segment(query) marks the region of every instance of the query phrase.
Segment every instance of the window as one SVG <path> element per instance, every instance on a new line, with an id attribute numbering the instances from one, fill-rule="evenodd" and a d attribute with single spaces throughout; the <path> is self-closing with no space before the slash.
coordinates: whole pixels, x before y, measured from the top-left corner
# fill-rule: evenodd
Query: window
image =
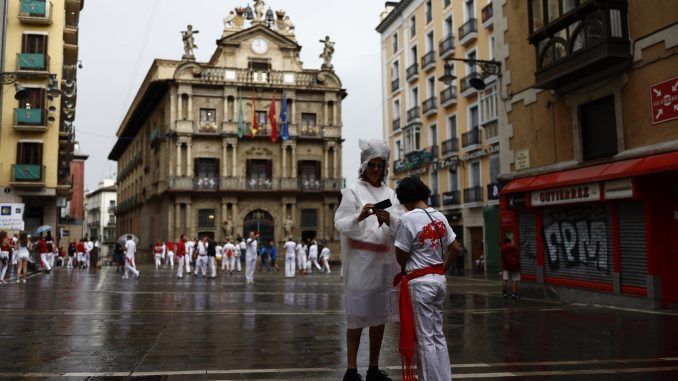
<path id="1" fill-rule="evenodd" d="M 431 0 L 428 0 L 426 3 L 426 10 L 425 8 L 426 16 L 426 22 L 427 24 L 431 22 L 432 20 L 432 4 Z"/>
<path id="2" fill-rule="evenodd" d="M 475 161 L 470 164 L 469 178 L 470 186 L 473 187 L 477 187 L 481 185 L 480 163 L 480 161 Z"/>
<path id="3" fill-rule="evenodd" d="M 318 225 L 318 210 L 316 209 L 302 209 L 301 212 L 301 226 L 306 227 L 317 227 Z"/>
<path id="4" fill-rule="evenodd" d="M 22 43 L 22 53 L 33 54 L 45 54 L 47 51 L 47 46 L 48 36 L 40 34 L 23 34 Z"/>
<path id="5" fill-rule="evenodd" d="M 411 49 L 411 55 L 412 63 L 415 64 L 417 63 L 418 57 L 418 50 L 416 45 L 414 45 Z"/>
<path id="6" fill-rule="evenodd" d="M 398 61 L 396 61 L 393 63 L 392 70 L 392 74 L 391 72 L 392 78 L 393 80 L 397 80 L 399 77 L 399 65 Z"/>
<path id="7" fill-rule="evenodd" d="M 438 172 L 433 170 L 430 174 L 429 179 L 430 189 L 433 197 L 437 195 L 439 191 L 438 176 Z"/>
<path id="8" fill-rule="evenodd" d="M 432 124 L 429 128 L 429 146 L 437 146 L 438 144 L 437 131 L 437 126 L 436 124 Z"/>
<path id="9" fill-rule="evenodd" d="M 448 138 L 452 138 L 457 137 L 457 120 L 456 115 L 452 115 L 447 118 L 447 133 Z"/>
<path id="10" fill-rule="evenodd" d="M 218 170 L 219 164 L 217 159 L 207 158 L 199 158 L 195 160 L 196 176 L 199 178 L 219 178 L 219 172 Z"/>
<path id="11" fill-rule="evenodd" d="M 443 0 L 443 8 L 445 8 L 451 5 L 451 0 Z"/>
<path id="12" fill-rule="evenodd" d="M 479 106 L 475 105 L 469 108 L 469 121 L 468 130 L 470 131 L 474 129 L 479 127 L 478 111 L 478 107 Z"/>
<path id="13" fill-rule="evenodd" d="M 465 0 L 465 20 L 467 21 L 470 19 L 475 18 L 475 0 Z"/>
<path id="14" fill-rule="evenodd" d="M 401 142 L 398 140 L 396 140 L 395 143 L 395 160 L 400 160 L 401 158 Z"/>
<path id="15" fill-rule="evenodd" d="M 467 74 L 475 73 L 477 70 L 476 65 L 471 65 L 467 64 L 466 67 Z M 469 60 L 477 60 L 477 54 L 475 50 L 470 52 L 466 55 L 466 58 Z"/>
<path id="16" fill-rule="evenodd" d="M 459 189 L 458 174 L 456 170 L 450 170 L 448 173 L 448 187 L 450 191 L 458 191 Z"/>
<path id="17" fill-rule="evenodd" d="M 417 107 L 419 104 L 419 98 L 418 87 L 415 87 L 411 89 L 411 99 L 413 107 Z"/>
<path id="18" fill-rule="evenodd" d="M 453 29 L 453 20 L 451 15 L 444 20 L 444 32 L 445 36 L 450 36 L 454 34 Z"/>
<path id="19" fill-rule="evenodd" d="M 544 27 L 543 16 L 542 0 L 531 0 L 530 6 L 531 14 L 532 14 L 531 27 L 532 32 L 536 31 Z"/>
<path id="20" fill-rule="evenodd" d="M 200 108 L 200 132 L 216 132 L 217 128 L 216 119 L 216 109 L 206 109 Z"/>
<path id="21" fill-rule="evenodd" d="M 318 161 L 305 160 L 299 162 L 299 177 L 303 180 L 315 180 L 320 179 L 320 162 Z"/>
<path id="22" fill-rule="evenodd" d="M 393 54 L 395 54 L 398 50 L 398 34 L 396 31 L 392 36 L 392 46 Z"/>
<path id="23" fill-rule="evenodd" d="M 427 53 L 433 51 L 435 47 L 434 37 L 434 33 L 435 32 L 431 31 L 427 33 L 426 40 L 426 49 Z"/>
<path id="24" fill-rule="evenodd" d="M 481 123 L 484 124 L 491 122 L 496 121 L 498 117 L 497 110 L 497 99 L 496 86 L 492 85 L 482 91 L 480 100 L 481 116 Z"/>
<path id="25" fill-rule="evenodd" d="M 251 179 L 270 179 L 272 176 L 272 165 L 270 160 L 261 160 L 253 159 L 251 160 L 247 160 L 247 177 Z"/>
<path id="26" fill-rule="evenodd" d="M 267 128 L 267 112 L 265 111 L 256 111 L 256 118 L 259 130 L 266 130 Z"/>
<path id="27" fill-rule="evenodd" d="M 19 108 L 30 109 L 42 109 L 45 102 L 45 89 L 37 88 L 26 88 L 26 96 L 18 101 Z"/>
<path id="28" fill-rule="evenodd" d="M 490 40 L 489 49 L 489 59 L 492 60 L 494 59 L 495 55 L 495 37 L 492 35 L 489 40 Z"/>
<path id="29" fill-rule="evenodd" d="M 434 97 L 436 93 L 436 89 L 435 86 L 436 80 L 434 76 L 432 76 L 428 78 L 427 82 L 428 98 L 430 98 Z"/>
<path id="30" fill-rule="evenodd" d="M 17 145 L 17 153 L 16 164 L 23 164 L 42 165 L 42 143 L 32 142 L 18 142 Z"/>
<path id="31" fill-rule="evenodd" d="M 417 125 L 404 129 L 405 153 L 421 150 L 421 127 Z"/>
<path id="32" fill-rule="evenodd" d="M 393 104 L 393 119 L 395 120 L 399 120 L 400 118 L 400 100 L 398 99 L 396 99 Z"/>
<path id="33" fill-rule="evenodd" d="M 203 228 L 211 228 L 215 227 L 215 222 L 216 218 L 214 209 L 198 209 L 198 227 Z"/>
<path id="34" fill-rule="evenodd" d="M 584 160 L 589 160 L 612 156 L 617 153 L 617 136 L 614 97 L 615 96 L 611 95 L 604 98 L 599 99 L 579 106 L 579 111 L 581 123 L 582 156 Z"/>
<path id="35" fill-rule="evenodd" d="M 495 184 L 498 182 L 498 177 L 500 173 L 500 158 L 498 154 L 494 154 L 490 156 L 489 161 L 489 172 L 490 180 L 489 178 L 490 183 Z"/>
<path id="36" fill-rule="evenodd" d="M 317 124 L 317 117 L 315 113 L 302 113 L 301 127 L 301 131 L 302 135 L 317 135 L 317 130 L 316 128 Z"/>
<path id="37" fill-rule="evenodd" d="M 415 36 L 416 34 L 416 16 L 412 15 L 410 19 L 410 36 L 411 38 Z"/>

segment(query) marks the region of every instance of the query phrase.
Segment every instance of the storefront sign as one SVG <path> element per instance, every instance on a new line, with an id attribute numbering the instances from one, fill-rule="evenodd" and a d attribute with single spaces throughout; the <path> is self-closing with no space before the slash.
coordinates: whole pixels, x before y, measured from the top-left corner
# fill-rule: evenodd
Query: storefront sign
<path id="1" fill-rule="evenodd" d="M 489 200 L 498 200 L 500 196 L 500 194 L 502 187 L 499 183 L 492 183 L 487 185 L 488 197 Z"/>
<path id="2" fill-rule="evenodd" d="M 3 204 L 0 204 L 0 230 L 11 231 L 17 231 L 24 230 L 25 226 L 23 218 L 24 204 L 22 203 L 7 203 Z"/>
<path id="3" fill-rule="evenodd" d="M 678 118 L 678 77 L 673 77 L 673 78 L 654 85 L 650 87 L 651 103 L 651 108 L 653 123 L 655 125 Z"/>
<path id="4" fill-rule="evenodd" d="M 529 150 L 521 150 L 516 152 L 515 157 L 515 169 L 518 170 L 528 169 L 530 166 L 530 159 Z"/>
<path id="5" fill-rule="evenodd" d="M 567 187 L 545 190 L 535 191 L 531 193 L 531 204 L 534 206 L 541 206 L 565 204 L 592 201 L 597 201 L 601 199 L 599 183 L 592 183 L 588 184 L 584 184 Z"/>
<path id="6" fill-rule="evenodd" d="M 494 144 L 487 148 L 474 151 L 463 156 L 463 160 L 466 161 L 477 159 L 481 158 L 490 154 L 495 153 L 499 151 L 499 146 L 498 144 Z"/>
<path id="7" fill-rule="evenodd" d="M 454 156 L 452 156 L 437 162 L 437 165 L 438 169 L 450 168 L 451 169 L 456 169 L 458 165 L 458 157 Z"/>
<path id="8" fill-rule="evenodd" d="M 609 181 L 605 182 L 603 186 L 604 192 L 604 197 L 606 200 L 611 199 L 620 199 L 629 198 L 633 197 L 633 183 L 632 179 L 624 179 L 620 180 Z"/>

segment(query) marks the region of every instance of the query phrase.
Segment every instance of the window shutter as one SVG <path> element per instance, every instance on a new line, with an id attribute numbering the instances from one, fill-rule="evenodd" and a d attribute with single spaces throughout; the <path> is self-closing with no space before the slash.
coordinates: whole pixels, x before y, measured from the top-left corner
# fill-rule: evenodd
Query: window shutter
<path id="1" fill-rule="evenodd" d="M 29 40 L 28 36 L 30 35 L 24 33 L 22 36 L 22 52 L 24 53 L 28 53 L 29 51 Z"/>

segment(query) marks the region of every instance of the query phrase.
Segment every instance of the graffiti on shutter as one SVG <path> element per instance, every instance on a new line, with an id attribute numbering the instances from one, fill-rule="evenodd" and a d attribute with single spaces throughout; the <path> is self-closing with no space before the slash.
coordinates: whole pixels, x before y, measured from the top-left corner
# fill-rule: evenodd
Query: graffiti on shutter
<path id="1" fill-rule="evenodd" d="M 536 258 L 537 252 L 536 248 L 535 215 L 534 210 L 522 210 L 519 215 L 519 241 L 518 245 L 520 254 L 521 272 L 525 274 L 536 274 Z"/>

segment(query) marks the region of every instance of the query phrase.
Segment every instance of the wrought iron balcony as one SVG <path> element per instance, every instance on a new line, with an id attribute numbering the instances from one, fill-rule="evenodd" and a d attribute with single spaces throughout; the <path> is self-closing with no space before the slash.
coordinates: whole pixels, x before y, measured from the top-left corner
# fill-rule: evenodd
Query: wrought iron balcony
<path id="1" fill-rule="evenodd" d="M 454 190 L 452 191 L 444 192 L 442 195 L 442 202 L 443 206 L 459 205 L 461 203 L 460 196 L 460 191 L 458 190 Z"/>
<path id="2" fill-rule="evenodd" d="M 303 191 L 321 191 L 322 189 L 322 184 L 320 180 L 318 179 L 299 179 L 299 189 Z"/>
<path id="3" fill-rule="evenodd" d="M 218 134 L 220 133 L 216 122 L 200 122 L 199 124 L 196 132 L 199 134 L 204 134 L 213 135 Z M 267 130 L 265 128 L 259 132 L 263 132 L 262 133 Z"/>
<path id="4" fill-rule="evenodd" d="M 535 88 L 556 90 L 563 92 L 573 90 L 611 76 L 617 75 L 626 70 L 631 63 L 632 57 L 628 26 L 628 0 L 591 0 L 581 2 L 580 6 L 550 21 L 546 18 L 546 25 L 536 30 L 532 23 L 533 32 L 529 37 L 530 43 L 534 45 L 536 61 Z"/>
<path id="5" fill-rule="evenodd" d="M 20 0 L 20 7 L 18 16 L 21 23 L 33 25 L 52 25 L 52 3 L 48 1 L 26 0 Z"/>
<path id="6" fill-rule="evenodd" d="M 463 148 L 467 148 L 481 144 L 480 131 L 478 127 L 474 128 L 469 131 L 462 134 L 462 146 Z"/>
<path id="7" fill-rule="evenodd" d="M 418 78 L 418 72 L 419 72 L 417 63 L 414 63 L 406 69 L 406 78 L 408 82 L 412 82 Z"/>
<path id="8" fill-rule="evenodd" d="M 424 71 L 428 71 L 431 69 L 435 68 L 436 59 L 436 55 L 434 50 L 432 50 L 428 52 L 422 57 L 422 68 Z"/>
<path id="9" fill-rule="evenodd" d="M 439 54 L 441 59 L 445 59 L 453 54 L 455 49 L 454 38 L 454 34 L 449 34 L 439 42 Z"/>
<path id="10" fill-rule="evenodd" d="M 482 202 L 483 200 L 483 188 L 480 186 L 477 186 L 473 187 L 464 189 L 464 203 Z"/>
<path id="11" fill-rule="evenodd" d="M 16 185 L 44 186 L 45 166 L 37 164 L 13 164 L 11 167 L 11 184 Z"/>
<path id="12" fill-rule="evenodd" d="M 271 179 L 267 178 L 247 178 L 246 181 L 246 188 L 250 190 L 271 190 L 273 187 L 273 183 Z"/>
<path id="13" fill-rule="evenodd" d="M 458 139 L 457 137 L 453 137 L 451 138 L 446 140 L 441 143 L 441 152 L 443 157 L 454 154 L 458 153 Z"/>
<path id="14" fill-rule="evenodd" d="M 395 91 L 399 90 L 399 78 L 396 78 L 392 80 L 391 84 L 391 88 L 392 92 L 397 92 Z"/>
<path id="15" fill-rule="evenodd" d="M 475 18 L 471 18 L 463 24 L 459 29 L 459 43 L 464 46 L 475 40 L 477 38 L 478 28 L 478 20 Z"/>
<path id="16" fill-rule="evenodd" d="M 415 106 L 407 111 L 407 119 L 408 123 L 418 120 L 419 120 L 420 115 L 420 111 L 418 106 Z"/>
<path id="17" fill-rule="evenodd" d="M 217 174 L 213 175 L 215 176 L 195 177 L 193 180 L 193 189 L 203 191 L 215 191 L 219 189 L 220 183 L 219 178 Z"/>
<path id="18" fill-rule="evenodd" d="M 42 71 L 46 72 L 49 71 L 50 56 L 46 54 L 42 53 L 17 53 L 17 71 Z"/>
<path id="19" fill-rule="evenodd" d="M 471 72 L 470 74 L 460 79 L 460 91 L 462 96 L 467 97 L 471 96 L 471 95 L 475 94 L 476 90 L 472 87 L 470 83 L 471 79 L 477 78 L 482 79 L 482 75 L 478 72 Z"/>
<path id="20" fill-rule="evenodd" d="M 400 118 L 396 119 L 394 119 L 392 123 L 393 131 L 396 131 L 400 129 L 401 127 Z"/>
<path id="21" fill-rule="evenodd" d="M 491 2 L 481 9 L 481 17 L 482 23 L 484 28 L 490 28 L 493 24 L 493 6 L 492 2 Z"/>
<path id="22" fill-rule="evenodd" d="M 437 113 L 437 99 L 434 95 L 424 101 L 422 107 L 424 116 L 428 116 L 433 115 Z"/>
<path id="23" fill-rule="evenodd" d="M 440 95 L 441 101 L 441 106 L 446 107 L 456 103 L 457 101 L 457 90 L 456 86 L 450 85 L 452 86 L 448 86 L 445 90 L 441 91 Z"/>

